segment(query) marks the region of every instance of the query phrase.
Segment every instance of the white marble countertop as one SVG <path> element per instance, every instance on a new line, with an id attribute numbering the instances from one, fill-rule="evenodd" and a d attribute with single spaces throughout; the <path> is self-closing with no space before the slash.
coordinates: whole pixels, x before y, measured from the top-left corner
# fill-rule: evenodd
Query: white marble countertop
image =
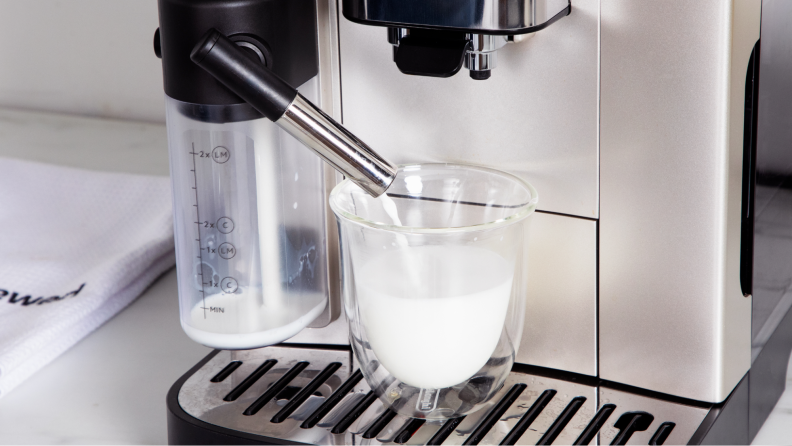
<path id="1" fill-rule="evenodd" d="M 787 445 L 792 444 L 792 372 L 792 366 L 787 371 L 787 383 L 785 391 L 755 438 L 752 444 L 757 445 Z"/>
<path id="2" fill-rule="evenodd" d="M 188 339 L 180 327 L 175 271 L 171 270 L 160 278 L 134 303 L 20 386 L 0 400 L 0 444 L 166 444 L 166 394 L 171 384 L 211 350 Z M 159 125 L 0 109 L 0 155 L 97 170 L 168 175 L 167 146 L 165 128 Z M 792 369 L 789 370 L 787 390 L 755 439 L 754 444 L 791 444 L 792 438 Z"/>

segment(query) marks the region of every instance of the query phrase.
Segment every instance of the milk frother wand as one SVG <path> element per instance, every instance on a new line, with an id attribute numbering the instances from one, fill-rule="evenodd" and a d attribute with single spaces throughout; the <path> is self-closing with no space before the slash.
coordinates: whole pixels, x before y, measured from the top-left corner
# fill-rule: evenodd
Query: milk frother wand
<path id="1" fill-rule="evenodd" d="M 397 173 L 397 167 L 379 155 L 354 135 L 322 111 L 264 65 L 249 58 L 239 46 L 215 29 L 210 29 L 201 39 L 190 55 L 192 61 L 209 73 L 266 117 L 296 138 L 371 195 L 377 197 L 387 190 Z"/>

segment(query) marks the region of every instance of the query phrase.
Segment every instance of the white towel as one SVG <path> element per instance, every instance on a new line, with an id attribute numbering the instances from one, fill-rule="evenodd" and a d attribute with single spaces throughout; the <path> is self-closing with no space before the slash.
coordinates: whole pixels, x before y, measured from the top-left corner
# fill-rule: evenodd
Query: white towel
<path id="1" fill-rule="evenodd" d="M 173 233 L 169 178 L 89 171 L 0 158 L 0 398 L 101 325 L 129 304 L 155 279 L 174 264 Z"/>

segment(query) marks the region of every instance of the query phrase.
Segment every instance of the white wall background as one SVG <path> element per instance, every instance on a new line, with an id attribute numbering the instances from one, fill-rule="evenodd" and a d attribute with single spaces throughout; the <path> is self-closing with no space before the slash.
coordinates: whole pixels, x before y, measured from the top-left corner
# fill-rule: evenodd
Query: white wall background
<path id="1" fill-rule="evenodd" d="M 153 36 L 158 24 L 157 0 L 0 0 L 0 107 L 5 107 L 62 112 L 84 115 L 158 122 L 164 122 L 164 105 L 160 61 L 153 53 Z"/>

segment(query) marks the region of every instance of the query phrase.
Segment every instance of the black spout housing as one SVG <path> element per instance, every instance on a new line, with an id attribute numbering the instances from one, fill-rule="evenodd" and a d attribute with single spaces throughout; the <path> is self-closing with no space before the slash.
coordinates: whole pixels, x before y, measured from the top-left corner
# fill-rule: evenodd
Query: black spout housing
<path id="1" fill-rule="evenodd" d="M 394 47 L 394 61 L 401 72 L 406 74 L 446 78 L 455 75 L 463 65 L 470 68 L 470 77 L 474 80 L 485 80 L 490 78 L 492 65 L 488 62 L 482 66 L 477 63 L 471 63 L 469 57 L 481 57 L 481 53 L 491 53 L 501 47 L 483 50 L 467 43 L 465 36 L 515 36 L 539 31 L 571 13 L 571 2 L 548 2 L 541 0 L 449 0 L 445 1 L 409 0 L 342 0 L 343 15 L 347 20 L 364 25 L 386 27 L 404 32 L 389 33 L 389 41 Z"/>
<path id="2" fill-rule="evenodd" d="M 394 61 L 401 72 L 405 74 L 445 78 L 455 75 L 463 65 L 465 54 L 469 46 L 466 35 L 460 32 L 416 29 L 412 29 L 408 35 L 400 40 L 399 45 L 394 48 Z"/>
<path id="3" fill-rule="evenodd" d="M 227 86 L 232 88 L 242 98 L 274 123 L 279 120 L 297 95 L 297 90 L 284 81 L 263 64 L 248 55 L 232 41 L 223 35 L 216 29 L 212 28 L 198 42 L 191 54 L 192 61 Z"/>
<path id="4" fill-rule="evenodd" d="M 160 27 L 155 38 L 155 50 L 162 59 L 165 92 L 169 97 L 184 102 L 206 105 L 221 105 L 244 104 L 243 100 L 190 60 L 190 55 L 196 42 L 211 28 L 215 28 L 243 49 L 251 60 L 264 65 L 289 84 L 299 86 L 318 74 L 317 17 L 315 0 L 159 0 L 159 13 Z"/>

